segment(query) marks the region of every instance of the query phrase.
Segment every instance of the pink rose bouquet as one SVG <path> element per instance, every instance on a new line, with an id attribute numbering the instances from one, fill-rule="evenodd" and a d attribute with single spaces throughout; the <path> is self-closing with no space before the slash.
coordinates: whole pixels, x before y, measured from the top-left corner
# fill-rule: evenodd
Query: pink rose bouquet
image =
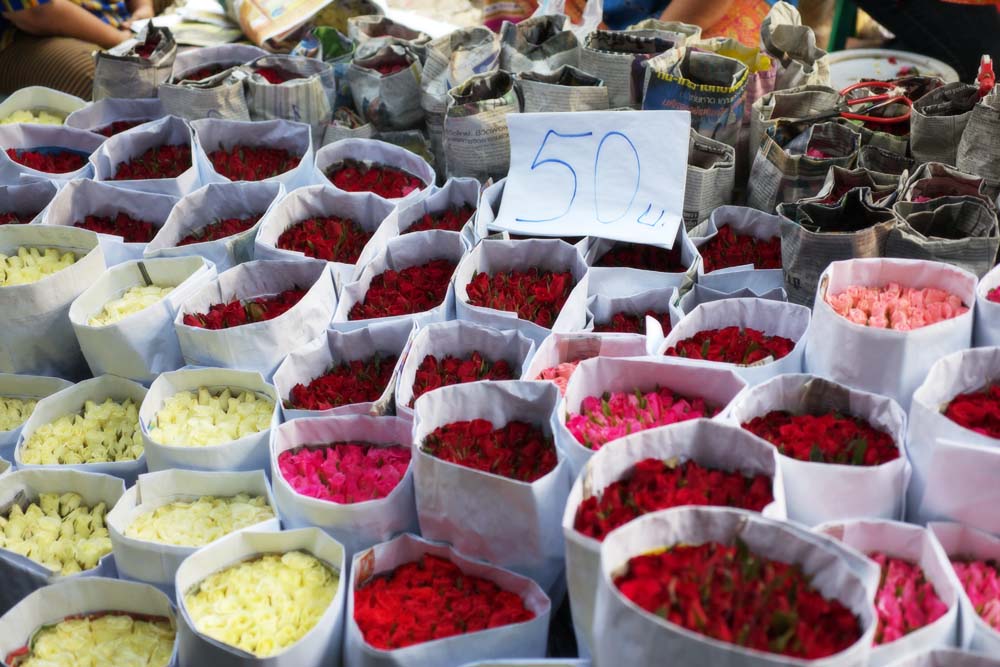
<path id="1" fill-rule="evenodd" d="M 883 287 L 869 287 L 852 285 L 839 294 L 825 296 L 827 303 L 841 316 L 856 324 L 876 328 L 889 328 L 900 331 L 908 331 L 960 316 L 968 311 L 961 298 L 947 291 L 934 288 L 919 289 L 903 287 L 897 283 L 891 282 Z"/>
<path id="2" fill-rule="evenodd" d="M 996 560 L 953 560 L 952 565 L 977 614 L 996 631 L 1000 632 L 1000 568 Z"/>
<path id="3" fill-rule="evenodd" d="M 565 362 L 561 363 L 557 366 L 545 369 L 534 379 L 537 380 L 547 380 L 556 384 L 559 389 L 561 394 L 565 395 L 566 390 L 569 380 L 580 361 L 578 360 L 571 362 Z"/>
<path id="4" fill-rule="evenodd" d="M 411 459 L 410 448 L 399 446 L 380 446 L 372 443 L 340 442 L 326 445 L 308 446 L 282 452 L 278 458 L 278 467 L 283 477 L 296 492 L 302 495 L 340 504 L 349 504 L 384 498 L 395 488 L 405 474 Z"/>
<path id="5" fill-rule="evenodd" d="M 887 644 L 903 637 L 935 621 L 947 612 L 948 608 L 937 594 L 932 584 L 927 580 L 921 567 L 909 561 L 890 557 L 875 551 L 868 556 L 881 566 L 881 581 L 875 600 L 878 622 L 875 638 L 875 645 Z"/>

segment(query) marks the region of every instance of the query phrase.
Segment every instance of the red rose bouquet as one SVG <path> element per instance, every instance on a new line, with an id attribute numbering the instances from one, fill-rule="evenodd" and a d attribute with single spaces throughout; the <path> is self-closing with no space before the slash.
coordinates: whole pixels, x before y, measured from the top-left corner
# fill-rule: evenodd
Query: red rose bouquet
<path id="1" fill-rule="evenodd" d="M 235 299 L 227 303 L 212 305 L 207 313 L 184 314 L 183 323 L 189 326 L 213 330 L 225 329 L 273 319 L 285 313 L 299 302 L 308 291 L 294 288 L 273 296 L 261 297 L 245 301 Z"/>
<path id="2" fill-rule="evenodd" d="M 371 164 L 356 160 L 346 159 L 329 167 L 326 171 L 326 176 L 336 187 L 348 192 L 370 192 L 387 199 L 402 198 L 415 191 L 423 190 L 427 185 L 417 177 L 401 169 L 385 165 Z"/>
<path id="3" fill-rule="evenodd" d="M 133 47 L 132 51 L 137 56 L 144 59 L 148 59 L 159 45 L 161 40 L 161 35 L 157 32 L 149 31 L 145 40 Z"/>
<path id="4" fill-rule="evenodd" d="M 665 335 L 669 333 L 672 327 L 669 312 L 648 310 L 642 314 L 635 314 L 623 312 L 615 312 L 608 321 L 594 324 L 594 333 L 625 333 L 646 334 L 646 317 L 652 317 L 659 322 Z"/>
<path id="5" fill-rule="evenodd" d="M 715 236 L 699 248 L 703 261 L 705 273 L 725 268 L 752 264 L 755 269 L 782 269 L 781 250 L 781 239 L 777 236 L 766 240 L 762 240 L 750 235 L 737 234 L 727 224 L 719 228 Z"/>
<path id="6" fill-rule="evenodd" d="M 320 218 L 310 218 L 297 223 L 287 228 L 278 238 L 277 248 L 302 252 L 309 257 L 354 265 L 372 235 L 364 229 L 354 220 L 333 216 Z"/>
<path id="7" fill-rule="evenodd" d="M 0 213 L 0 225 L 13 224 L 27 224 L 37 216 L 37 213 L 23 214 L 11 211 Z"/>
<path id="8" fill-rule="evenodd" d="M 409 68 L 411 63 L 404 57 L 383 59 L 379 64 L 367 67 L 361 66 L 377 72 L 383 77 L 392 75 Z"/>
<path id="9" fill-rule="evenodd" d="M 398 359 L 395 355 L 384 356 L 377 354 L 367 359 L 342 362 L 332 367 L 322 375 L 310 381 L 307 385 L 297 384 L 293 387 L 285 404 L 287 408 L 304 410 L 321 411 L 357 403 L 373 402 L 381 396 L 390 381 Z"/>
<path id="10" fill-rule="evenodd" d="M 203 66 L 185 73 L 178 77 L 174 77 L 179 81 L 181 80 L 192 81 L 202 81 L 218 74 L 238 64 L 239 63 L 217 63 Z"/>
<path id="11" fill-rule="evenodd" d="M 296 492 L 303 495 L 340 504 L 350 504 L 383 498 L 389 495 L 405 475 L 411 461 L 411 451 L 409 447 L 397 446 L 383 446 L 360 442 L 339 442 L 326 445 L 312 445 L 282 452 L 278 458 L 278 467 L 283 477 Z"/>
<path id="12" fill-rule="evenodd" d="M 687 269 L 682 262 L 679 242 L 670 250 L 654 246 L 634 243 L 616 242 L 612 248 L 599 257 L 593 265 L 597 267 L 616 267 L 631 268 L 662 272 L 683 272 Z"/>
<path id="13" fill-rule="evenodd" d="M 436 458 L 462 466 L 516 480 L 531 483 L 544 476 L 554 469 L 558 460 L 553 440 L 538 427 L 521 421 L 512 421 L 497 430 L 488 420 L 476 419 L 471 421 L 456 422 L 437 428 L 425 437 L 422 447 L 424 452 Z"/>
<path id="14" fill-rule="evenodd" d="M 259 66 L 253 69 L 254 73 L 258 74 L 269 83 L 277 85 L 290 81 L 304 78 L 299 74 L 282 68 L 276 67 Z"/>
<path id="15" fill-rule="evenodd" d="M 431 355 L 425 356 L 416 371 L 412 392 L 413 397 L 409 404 L 411 408 L 418 397 L 440 387 L 485 380 L 498 381 L 515 379 L 513 369 L 506 360 L 490 361 L 477 352 L 472 352 L 468 357 L 458 358 L 448 355 L 441 359 Z"/>
<path id="16" fill-rule="evenodd" d="M 599 496 L 592 496 L 584 500 L 577 509 L 573 526 L 578 532 L 601 541 L 614 529 L 642 515 L 659 510 L 686 505 L 725 506 L 760 512 L 773 501 L 772 480 L 766 475 L 746 476 L 739 472 L 728 472 L 704 467 L 691 459 L 681 464 L 651 458 L 637 462 L 632 472 L 625 477 L 606 486 Z"/>
<path id="17" fill-rule="evenodd" d="M 373 278 L 363 300 L 354 304 L 349 313 L 348 319 L 352 321 L 414 314 L 433 309 L 443 302 L 447 293 L 451 278 L 457 265 L 447 259 L 436 259 L 424 264 L 405 268 L 399 271 L 387 270 Z"/>
<path id="18" fill-rule="evenodd" d="M 691 337 L 681 340 L 665 351 L 665 355 L 743 365 L 750 365 L 766 360 L 775 361 L 788 355 L 795 346 L 795 341 L 779 336 L 771 336 L 755 329 L 733 326 L 725 328 L 702 331 Z"/>
<path id="19" fill-rule="evenodd" d="M 986 297 L 988 301 L 996 303 L 1000 303 L 1000 286 L 992 289 L 988 292 Z"/>
<path id="20" fill-rule="evenodd" d="M 217 173 L 234 181 L 257 181 L 280 175 L 298 166 L 301 157 L 280 148 L 258 147 L 238 145 L 228 150 L 219 149 L 209 153 L 208 157 Z"/>
<path id="21" fill-rule="evenodd" d="M 518 317 L 544 327 L 552 326 L 575 285 L 575 281 L 571 272 L 554 272 L 532 268 L 526 271 L 505 271 L 492 274 L 476 273 L 466 288 L 470 305 L 517 313 Z"/>
<path id="22" fill-rule="evenodd" d="M 354 618 L 367 644 L 381 650 L 391 650 L 457 635 L 529 621 L 535 617 L 518 595 L 501 589 L 492 581 L 463 573 L 456 565 L 445 559 L 426 553 L 419 560 L 401 565 L 390 572 L 376 575 L 354 591 Z"/>
<path id="23" fill-rule="evenodd" d="M 251 216 L 244 218 L 230 218 L 216 221 L 192 233 L 187 235 L 178 242 L 177 247 L 218 240 L 244 232 L 252 228 L 259 220 L 261 216 Z"/>
<path id="24" fill-rule="evenodd" d="M 120 212 L 113 217 L 88 215 L 83 221 L 75 222 L 73 226 L 79 228 L 86 229 L 94 232 L 122 237 L 125 243 L 149 243 L 157 233 L 158 229 L 153 223 L 134 219 L 124 213 Z"/>
<path id="25" fill-rule="evenodd" d="M 982 390 L 957 395 L 948 403 L 943 414 L 950 420 L 963 427 L 992 438 L 1000 438 L 1000 384 L 992 383 Z"/>
<path id="26" fill-rule="evenodd" d="M 717 640 L 752 649 L 811 660 L 823 658 L 844 651 L 860 639 L 862 632 L 858 619 L 839 601 L 825 599 L 799 567 L 757 556 L 742 542 L 732 546 L 709 542 L 696 546 L 678 545 L 667 550 L 633 557 L 628 562 L 624 572 L 616 576 L 613 583 L 626 598 L 645 610 L 686 629 Z"/>
<path id="27" fill-rule="evenodd" d="M 426 213 L 418 220 L 404 230 L 403 234 L 414 232 L 436 230 L 460 232 L 463 227 L 475 213 L 476 209 L 472 205 L 465 204 L 460 207 L 453 207 L 437 214 Z"/>
<path id="28" fill-rule="evenodd" d="M 140 120 L 125 120 L 115 121 L 108 125 L 93 131 L 106 137 L 110 137 L 150 121 L 152 119 L 144 119 Z"/>
<path id="29" fill-rule="evenodd" d="M 926 578 L 922 569 L 919 565 L 876 552 L 868 555 L 881 566 L 880 586 L 875 599 L 878 622 L 874 642 L 876 646 L 893 642 L 935 621 L 947 612 L 948 608 L 938 596 L 932 584 Z"/>
<path id="30" fill-rule="evenodd" d="M 71 150 L 58 150 L 41 152 L 28 149 L 15 149 L 11 148 L 6 150 L 6 155 L 13 161 L 26 167 L 42 172 L 59 174 L 72 172 L 82 168 L 86 165 L 86 157 L 78 152 Z"/>
<path id="31" fill-rule="evenodd" d="M 129 160 L 118 164 L 112 180 L 142 180 L 168 178 L 177 178 L 192 166 L 191 147 L 186 144 L 170 144 L 151 148 L 140 155 Z"/>
<path id="32" fill-rule="evenodd" d="M 781 454 L 802 461 L 859 466 L 876 466 L 899 458 L 900 452 L 889 434 L 875 428 L 861 418 L 832 411 L 819 415 L 804 414 L 798 415 L 779 410 L 770 412 L 743 424 L 743 428 L 774 445 Z"/>

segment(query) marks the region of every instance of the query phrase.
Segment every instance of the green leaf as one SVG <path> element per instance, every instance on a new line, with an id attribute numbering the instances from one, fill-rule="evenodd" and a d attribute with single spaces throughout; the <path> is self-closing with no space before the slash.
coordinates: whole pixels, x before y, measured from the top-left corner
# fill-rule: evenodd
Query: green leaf
<path id="1" fill-rule="evenodd" d="M 859 466 L 864 463 L 865 457 L 867 451 L 868 445 L 867 441 L 863 438 L 859 438 L 851 441 L 851 447 L 853 451 L 852 462 L 855 465 Z"/>
<path id="2" fill-rule="evenodd" d="M 823 453 L 818 444 L 814 443 L 811 448 L 809 456 L 809 460 L 813 462 L 823 462 L 824 458 Z"/>

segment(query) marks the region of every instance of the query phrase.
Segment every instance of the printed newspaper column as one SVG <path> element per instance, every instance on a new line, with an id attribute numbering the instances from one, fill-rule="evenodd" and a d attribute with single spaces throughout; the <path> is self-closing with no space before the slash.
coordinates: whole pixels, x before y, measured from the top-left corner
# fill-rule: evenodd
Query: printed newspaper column
<path id="1" fill-rule="evenodd" d="M 481 180 L 502 178 L 507 172 L 510 161 L 510 147 L 507 120 L 508 114 L 520 114 L 522 104 L 514 85 L 513 77 L 507 72 L 497 71 L 472 77 L 459 86 L 448 91 L 448 106 L 444 123 L 444 144 L 446 171 L 448 177 L 474 177 Z"/>

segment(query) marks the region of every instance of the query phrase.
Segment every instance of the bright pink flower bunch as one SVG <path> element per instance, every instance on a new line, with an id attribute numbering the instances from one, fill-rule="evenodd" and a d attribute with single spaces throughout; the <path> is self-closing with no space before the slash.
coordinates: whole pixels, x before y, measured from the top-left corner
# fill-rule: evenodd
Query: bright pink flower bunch
<path id="1" fill-rule="evenodd" d="M 1000 631 L 1000 568 L 996 560 L 953 560 L 952 564 L 965 591 L 969 597 L 977 614 L 995 630 Z"/>
<path id="2" fill-rule="evenodd" d="M 609 442 L 645 430 L 697 418 L 714 416 L 719 410 L 707 405 L 703 398 L 698 397 L 690 398 L 679 395 L 668 388 L 657 387 L 654 391 L 643 391 L 606 393 L 602 397 L 590 396 L 582 401 L 579 413 L 572 413 L 567 420 L 567 427 L 579 443 L 595 451 Z"/>
<path id="3" fill-rule="evenodd" d="M 949 610 L 939 597 L 920 566 L 908 561 L 891 557 L 875 551 L 868 556 L 881 566 L 881 581 L 875 600 L 878 622 L 874 643 L 880 645 L 895 641 L 933 622 L 945 614 Z"/>
<path id="4" fill-rule="evenodd" d="M 369 443 L 340 442 L 327 445 L 309 446 L 282 452 L 278 458 L 278 466 L 283 477 L 292 487 L 299 494 L 340 504 L 348 504 L 384 498 L 396 487 L 405 474 L 411 459 L 411 452 L 408 447 L 396 446 L 382 446 Z"/>
<path id="5" fill-rule="evenodd" d="M 883 287 L 850 286 L 843 292 L 825 297 L 828 304 L 841 316 L 856 324 L 877 328 L 889 328 L 901 331 L 909 331 L 959 316 L 968 311 L 960 297 L 945 290 L 933 288 L 907 288 L 892 282 Z"/>
<path id="6" fill-rule="evenodd" d="M 556 384 L 559 389 L 561 394 L 565 395 L 566 389 L 570 378 L 580 361 L 578 361 L 560 363 L 559 365 L 545 369 L 534 379 L 537 380 L 547 380 Z"/>

